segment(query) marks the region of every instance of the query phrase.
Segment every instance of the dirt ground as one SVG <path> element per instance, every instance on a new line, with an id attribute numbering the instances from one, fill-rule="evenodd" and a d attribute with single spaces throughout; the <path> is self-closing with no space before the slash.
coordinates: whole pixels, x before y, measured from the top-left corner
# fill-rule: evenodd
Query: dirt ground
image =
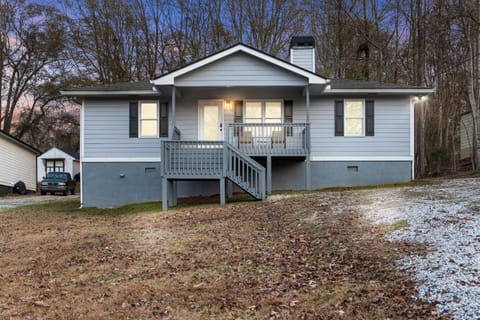
<path id="1" fill-rule="evenodd" d="M 424 248 L 404 243 L 390 243 L 383 239 L 390 226 L 376 226 L 367 222 L 356 211 L 330 211 L 331 202 L 322 199 L 322 192 L 275 201 L 231 203 L 223 207 L 215 204 L 178 208 L 162 214 L 159 204 L 147 204 L 112 210 L 77 209 L 77 200 L 30 206 L 0 212 L 0 318 L 5 319 L 296 319 L 440 319 L 433 305 L 418 300 L 414 282 L 396 268 L 395 261 L 412 252 L 421 254 Z M 345 197 L 355 202 L 354 193 L 338 192 L 337 201 Z"/>

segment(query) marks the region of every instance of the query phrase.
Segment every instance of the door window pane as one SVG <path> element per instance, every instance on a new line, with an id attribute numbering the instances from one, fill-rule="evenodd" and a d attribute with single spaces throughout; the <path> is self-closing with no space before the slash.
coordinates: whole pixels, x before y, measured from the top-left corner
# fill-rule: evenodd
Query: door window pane
<path id="1" fill-rule="evenodd" d="M 219 132 L 219 113 L 218 106 L 214 105 L 205 105 L 203 108 L 203 114 L 204 126 L 203 124 L 204 132 L 204 140 L 218 140 Z"/>

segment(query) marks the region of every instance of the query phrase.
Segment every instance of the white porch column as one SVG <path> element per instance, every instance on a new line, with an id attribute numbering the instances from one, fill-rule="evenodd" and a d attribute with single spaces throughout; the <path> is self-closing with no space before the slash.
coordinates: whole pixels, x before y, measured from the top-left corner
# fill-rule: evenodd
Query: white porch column
<path id="1" fill-rule="evenodd" d="M 305 88 L 306 104 L 306 123 L 310 123 L 310 97 L 309 86 L 308 84 Z"/>
<path id="2" fill-rule="evenodd" d="M 169 128 L 169 139 L 172 139 L 173 137 L 174 128 L 176 124 L 175 115 L 176 117 L 176 87 L 174 86 L 172 86 L 172 95 L 171 99 L 172 101 L 171 116 L 171 120 L 170 122 L 171 124 Z"/>
<path id="3" fill-rule="evenodd" d="M 311 189 L 310 167 L 310 113 L 310 97 L 309 86 L 308 84 L 305 88 L 306 104 L 306 121 L 307 125 L 306 140 L 307 151 L 306 158 L 305 182 L 305 189 L 307 190 Z"/>

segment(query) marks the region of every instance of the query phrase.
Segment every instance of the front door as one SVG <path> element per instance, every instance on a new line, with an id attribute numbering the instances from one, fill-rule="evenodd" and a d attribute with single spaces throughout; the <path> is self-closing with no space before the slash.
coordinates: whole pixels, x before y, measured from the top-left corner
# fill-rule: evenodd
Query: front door
<path id="1" fill-rule="evenodd" d="M 223 140 L 223 100 L 199 100 L 199 140 L 215 141 L 219 140 Z"/>

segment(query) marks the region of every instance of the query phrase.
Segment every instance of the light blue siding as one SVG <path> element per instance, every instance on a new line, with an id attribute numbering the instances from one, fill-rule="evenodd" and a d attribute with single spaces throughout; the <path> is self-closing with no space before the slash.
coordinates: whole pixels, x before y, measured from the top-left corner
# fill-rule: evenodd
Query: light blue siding
<path id="1" fill-rule="evenodd" d="M 84 157 L 89 158 L 156 158 L 160 159 L 160 138 L 129 138 L 129 100 L 93 100 L 87 99 L 84 104 Z"/>
<path id="2" fill-rule="evenodd" d="M 311 154 L 314 159 L 320 157 L 347 157 L 351 158 L 360 157 L 406 157 L 410 156 L 410 106 L 408 97 L 390 97 L 375 97 L 375 136 L 354 137 L 334 136 L 334 104 L 335 98 L 312 98 L 310 108 L 311 130 Z M 305 117 L 305 103 L 302 99 L 296 102 L 296 113 L 294 113 L 294 121 L 304 121 Z"/>
<path id="3" fill-rule="evenodd" d="M 198 87 L 219 86 L 297 86 L 308 84 L 306 78 L 297 75 L 254 57 L 242 53 L 238 53 L 222 59 L 175 79 L 175 85 L 180 86 Z"/>
<path id="4" fill-rule="evenodd" d="M 334 137 L 334 98 L 318 98 L 312 97 L 310 110 L 311 128 L 311 154 L 313 158 L 324 157 L 410 157 L 410 113 L 408 97 L 375 97 L 375 135 L 371 137 Z M 160 139 L 129 138 L 129 102 L 120 100 L 87 100 L 85 104 L 85 145 L 84 156 L 88 158 L 136 158 L 147 158 L 160 157 Z M 203 90 L 191 88 L 184 88 L 182 96 L 177 98 L 177 106 L 176 125 L 182 131 L 182 140 L 198 140 L 198 99 L 223 99 L 228 100 L 261 99 L 283 99 L 294 100 L 294 122 L 305 122 L 306 118 L 305 107 L 305 98 L 300 94 L 301 90 L 284 88 L 267 88 L 263 90 L 258 88 L 220 88 Z M 233 109 L 224 110 L 224 128 L 233 121 Z"/>
<path id="5" fill-rule="evenodd" d="M 314 58 L 314 49 L 312 48 L 293 48 L 291 51 L 292 56 L 291 59 L 292 64 L 294 64 L 300 67 L 310 71 L 314 72 L 313 60 Z"/>

